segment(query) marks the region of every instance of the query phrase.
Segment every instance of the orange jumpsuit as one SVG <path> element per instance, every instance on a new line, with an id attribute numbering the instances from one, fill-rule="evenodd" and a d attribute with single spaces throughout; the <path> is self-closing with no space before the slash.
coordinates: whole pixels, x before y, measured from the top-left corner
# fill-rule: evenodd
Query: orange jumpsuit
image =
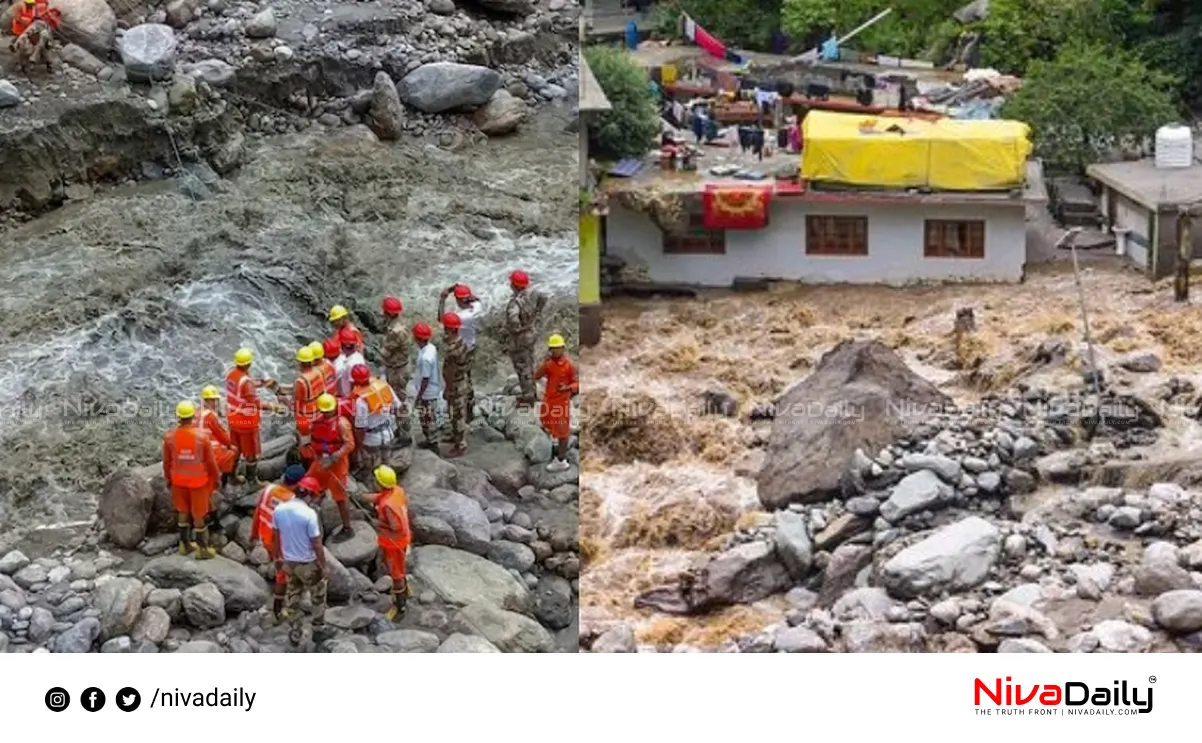
<path id="1" fill-rule="evenodd" d="M 395 587 L 399 587 L 406 577 L 406 553 L 411 541 L 407 504 L 407 496 L 401 487 L 394 486 L 378 493 L 375 503 L 379 523 L 378 532 L 378 543 L 384 560 Z"/>
<path id="2" fill-rule="evenodd" d="M 327 393 L 336 395 L 337 385 L 337 377 L 334 364 L 328 359 L 323 358 L 313 364 L 321 371 L 324 389 Z"/>
<path id="3" fill-rule="evenodd" d="M 322 491 L 329 490 L 334 501 L 339 504 L 347 499 L 346 488 L 351 454 L 355 448 L 354 432 L 350 421 L 340 415 L 323 415 L 311 427 L 311 443 L 314 459 L 307 472 L 307 476 L 315 477 L 321 487 Z M 321 468 L 321 460 L 328 456 L 335 456 L 335 462 L 327 469 Z"/>
<path id="4" fill-rule="evenodd" d="M 241 456 L 249 460 L 257 460 L 261 452 L 260 432 L 261 428 L 261 405 L 255 385 L 247 372 L 242 369 L 235 367 L 226 374 L 227 413 L 233 446 Z"/>
<path id="5" fill-rule="evenodd" d="M 214 451 L 220 472 L 224 474 L 232 474 L 237 457 L 237 451 L 234 447 L 230 435 L 221 422 L 217 413 L 209 408 L 203 408 L 200 412 L 202 427 L 209 432 L 214 444 Z"/>
<path id="6" fill-rule="evenodd" d="M 273 554 L 273 540 L 274 524 L 273 517 L 274 511 L 278 505 L 293 498 L 295 493 L 283 485 L 271 483 L 263 488 L 256 508 L 254 525 L 260 540 L 266 548 L 269 555 Z M 286 578 L 282 570 L 277 570 L 275 576 L 275 586 L 280 587 L 285 586 Z"/>
<path id="7" fill-rule="evenodd" d="M 545 379 L 546 383 L 540 414 L 540 423 L 554 441 L 570 438 L 570 423 L 571 401 L 573 395 L 579 392 L 579 385 L 576 369 L 573 363 L 565 354 L 557 358 L 547 357 L 534 372 L 534 380 Z"/>
<path id="8" fill-rule="evenodd" d="M 165 434 L 162 449 L 164 479 L 170 488 L 176 512 L 190 514 L 196 524 L 202 524 L 209 513 L 211 496 L 218 486 L 220 474 L 210 436 L 205 429 L 193 424 L 177 426 Z"/>
<path id="9" fill-rule="evenodd" d="M 326 390 L 320 368 L 312 366 L 302 369 L 294 385 L 292 401 L 294 414 L 300 439 L 299 454 L 306 462 L 313 459 L 310 437 L 312 425 L 320 415 L 317 406 L 317 400 Z"/>
<path id="10" fill-rule="evenodd" d="M 57 9 L 51 9 L 47 0 L 39 0 L 32 7 L 24 4 L 14 12 L 11 27 L 12 35 L 19 38 L 29 26 L 36 20 L 41 20 L 45 22 L 55 31 L 59 30 L 61 23 L 61 12 Z"/>

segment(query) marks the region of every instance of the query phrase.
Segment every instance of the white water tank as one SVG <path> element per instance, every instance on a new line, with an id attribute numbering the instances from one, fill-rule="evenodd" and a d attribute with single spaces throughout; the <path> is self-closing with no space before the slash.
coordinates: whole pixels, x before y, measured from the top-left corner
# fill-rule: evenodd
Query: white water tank
<path id="1" fill-rule="evenodd" d="M 1190 128 L 1182 125 L 1167 125 L 1158 129 L 1155 136 L 1155 168 L 1187 168 L 1191 166 L 1193 161 L 1193 135 Z"/>

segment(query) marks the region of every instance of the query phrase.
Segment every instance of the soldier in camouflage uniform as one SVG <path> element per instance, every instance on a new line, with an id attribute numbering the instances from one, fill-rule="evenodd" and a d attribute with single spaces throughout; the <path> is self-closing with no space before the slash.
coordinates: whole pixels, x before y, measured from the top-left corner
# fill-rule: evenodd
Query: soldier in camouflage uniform
<path id="1" fill-rule="evenodd" d="M 410 360 L 414 350 L 410 331 L 401 319 L 402 303 L 394 297 L 387 297 L 383 302 L 382 308 L 388 323 L 381 350 L 386 380 L 393 390 L 398 404 L 396 415 L 399 444 L 408 445 L 412 443 L 412 437 L 410 412 L 407 400 L 407 388 L 412 374 Z"/>
<path id="2" fill-rule="evenodd" d="M 442 376 L 444 384 L 444 396 L 447 403 L 452 449 L 448 452 L 447 457 L 458 457 L 466 452 L 467 415 L 471 397 L 470 388 L 471 353 L 466 344 L 459 334 L 462 320 L 455 313 L 448 313 L 443 316 L 444 339 Z"/>
<path id="3" fill-rule="evenodd" d="M 521 270 L 510 273 L 510 284 L 513 293 L 506 307 L 505 320 L 506 350 L 513 364 L 520 386 L 520 403 L 529 405 L 535 403 L 537 394 L 533 378 L 534 366 L 535 326 L 546 303 L 545 296 L 529 288 L 529 276 Z"/>

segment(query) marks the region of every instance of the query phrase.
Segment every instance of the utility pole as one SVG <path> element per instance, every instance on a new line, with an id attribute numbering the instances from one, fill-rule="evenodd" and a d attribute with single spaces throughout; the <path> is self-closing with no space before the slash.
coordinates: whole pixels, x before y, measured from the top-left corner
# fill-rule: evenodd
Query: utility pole
<path id="1" fill-rule="evenodd" d="M 1071 251 L 1075 283 L 1077 290 L 1084 332 L 1084 337 L 1087 347 L 1087 359 L 1089 368 L 1084 376 L 1086 383 L 1091 386 L 1100 404 L 1102 375 L 1097 365 L 1084 291 L 1079 265 L 1076 244 L 1076 236 L 1081 232 L 1081 228 L 1073 227 L 1058 241 L 1057 249 L 1067 242 Z"/>

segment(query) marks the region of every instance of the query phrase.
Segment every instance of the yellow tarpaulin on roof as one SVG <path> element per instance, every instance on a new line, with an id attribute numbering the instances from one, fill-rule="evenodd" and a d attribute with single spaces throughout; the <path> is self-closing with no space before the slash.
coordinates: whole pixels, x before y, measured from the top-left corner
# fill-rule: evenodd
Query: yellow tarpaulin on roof
<path id="1" fill-rule="evenodd" d="M 812 110 L 804 119 L 801 173 L 806 180 L 856 186 L 891 188 L 929 188 L 937 190 L 996 190 L 1020 187 L 1025 181 L 1026 162 L 1031 153 L 1028 125 L 1015 121 L 942 119 L 934 121 L 896 117 L 879 117 Z"/>

